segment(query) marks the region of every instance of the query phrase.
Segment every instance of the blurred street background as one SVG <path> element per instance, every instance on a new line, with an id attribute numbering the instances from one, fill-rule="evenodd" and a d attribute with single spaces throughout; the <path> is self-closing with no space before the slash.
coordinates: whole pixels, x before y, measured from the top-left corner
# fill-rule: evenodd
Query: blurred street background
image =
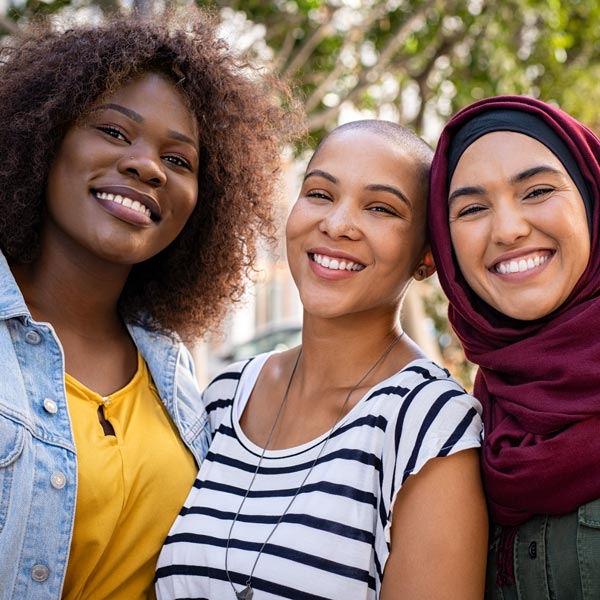
<path id="1" fill-rule="evenodd" d="M 299 179 L 311 150 L 326 132 L 339 124 L 359 118 L 383 118 L 410 126 L 434 146 L 440 129 L 452 113 L 479 98 L 499 94 L 527 94 L 558 105 L 596 131 L 600 131 L 600 3 L 595 0 L 370 0 L 215 0 L 198 4 L 212 7 L 222 23 L 222 34 L 237 52 L 248 52 L 254 61 L 288 80 L 303 100 L 307 112 L 309 137 L 301 148 L 289 148 L 284 158 L 284 195 L 279 211 L 282 226 L 299 187 Z M 249 282 L 247 296 L 228 316 L 220 336 L 210 335 L 194 349 L 200 382 L 204 385 L 223 363 L 271 349 L 293 346 L 300 341 L 301 313 L 298 297 L 287 271 L 283 243 L 274 248 L 265 247 L 254 282 Z M 474 374 L 446 322 L 446 303 L 435 278 L 412 286 L 404 308 L 403 321 L 406 330 L 432 357 L 446 366 L 469 388 Z M 184 3 L 171 0 L 0 0 L 0 42 L 19 35 L 22 25 L 39 13 L 51 14 L 59 28 L 78 20 L 97 21 L 108 11 L 140 11 L 147 14 Z"/>

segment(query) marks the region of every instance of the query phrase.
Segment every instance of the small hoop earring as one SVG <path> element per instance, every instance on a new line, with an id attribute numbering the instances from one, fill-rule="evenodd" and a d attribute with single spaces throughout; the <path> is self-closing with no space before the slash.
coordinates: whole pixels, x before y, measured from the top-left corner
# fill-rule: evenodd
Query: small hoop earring
<path id="1" fill-rule="evenodd" d="M 418 272 L 419 277 L 423 279 L 426 277 L 426 272 L 424 267 L 422 266 L 420 267 L 419 267 L 417 272 Z"/>

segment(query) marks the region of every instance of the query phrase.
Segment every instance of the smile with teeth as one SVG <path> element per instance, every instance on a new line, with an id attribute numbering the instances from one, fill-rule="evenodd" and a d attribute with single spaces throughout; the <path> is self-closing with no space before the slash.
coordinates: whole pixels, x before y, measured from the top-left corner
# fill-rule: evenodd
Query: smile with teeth
<path id="1" fill-rule="evenodd" d="M 329 269 L 336 270 L 359 271 L 365 268 L 365 266 L 359 263 L 343 259 L 338 259 L 318 254 L 310 254 L 313 261 L 322 266 Z"/>
<path id="2" fill-rule="evenodd" d="M 144 215 L 150 218 L 151 216 L 151 211 L 147 207 L 136 200 L 133 200 L 123 195 L 103 192 L 96 192 L 96 196 L 100 199 L 110 201 L 131 209 Z"/>
<path id="3" fill-rule="evenodd" d="M 541 256 L 536 256 L 533 258 L 530 257 L 526 259 L 513 260 L 504 262 L 497 263 L 494 268 L 497 273 L 504 274 L 521 272 L 525 272 L 537 268 L 548 260 L 549 255 L 545 255 Z"/>

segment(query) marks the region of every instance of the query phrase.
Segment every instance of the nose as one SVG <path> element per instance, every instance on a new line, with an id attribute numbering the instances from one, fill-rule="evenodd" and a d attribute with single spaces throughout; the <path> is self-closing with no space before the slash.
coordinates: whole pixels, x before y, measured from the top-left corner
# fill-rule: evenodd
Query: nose
<path id="1" fill-rule="evenodd" d="M 331 204 L 327 212 L 320 222 L 319 227 L 321 231 L 333 239 L 345 238 L 353 240 L 360 238 L 360 233 L 356 211 L 350 204 L 342 201 L 338 201 Z"/>
<path id="2" fill-rule="evenodd" d="M 512 203 L 504 203 L 495 210 L 492 226 L 492 238 L 495 243 L 502 245 L 510 245 L 531 233 L 531 226 L 523 209 L 519 204 Z"/>
<path id="3" fill-rule="evenodd" d="M 160 187 L 166 183 L 166 175 L 159 155 L 150 148 L 142 147 L 133 148 L 129 147 L 127 152 L 123 156 L 119 162 L 119 171 L 127 174 L 143 182 L 151 185 L 155 187 Z"/>

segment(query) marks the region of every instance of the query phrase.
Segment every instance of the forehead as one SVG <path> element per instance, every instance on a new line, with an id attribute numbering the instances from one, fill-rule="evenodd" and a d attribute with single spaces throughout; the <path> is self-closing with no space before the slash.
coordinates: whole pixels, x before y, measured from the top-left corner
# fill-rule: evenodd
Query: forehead
<path id="1" fill-rule="evenodd" d="M 194 138 L 198 138 L 198 125 L 194 114 L 190 108 L 186 97 L 169 78 L 162 74 L 149 72 L 126 82 L 120 87 L 96 101 L 95 106 L 117 104 L 134 112 L 144 120 L 159 117 L 168 128 L 188 135 Z"/>
<path id="2" fill-rule="evenodd" d="M 468 178 L 470 184 L 489 176 L 500 177 L 509 176 L 535 166 L 544 165 L 557 169 L 567 174 L 565 169 L 558 157 L 541 142 L 525 134 L 507 131 L 496 131 L 484 135 L 473 142 L 464 152 L 460 158 L 453 174 L 450 187 L 457 185 L 464 178 Z"/>
<path id="3" fill-rule="evenodd" d="M 408 146 L 395 141 L 386 135 L 369 129 L 353 128 L 333 133 L 319 148 L 309 164 L 308 171 L 314 168 L 325 170 L 342 183 L 359 185 L 386 184 L 398 186 L 412 199 L 424 194 L 426 190 L 419 172 L 418 160 L 411 152 Z"/>
<path id="4" fill-rule="evenodd" d="M 322 160 L 330 160 L 336 155 L 343 154 L 346 159 L 359 161 L 361 156 L 366 159 L 373 156 L 390 158 L 396 156 L 399 145 L 386 136 L 371 129 L 370 128 L 351 128 L 333 132 L 318 148 L 311 161 Z"/>

